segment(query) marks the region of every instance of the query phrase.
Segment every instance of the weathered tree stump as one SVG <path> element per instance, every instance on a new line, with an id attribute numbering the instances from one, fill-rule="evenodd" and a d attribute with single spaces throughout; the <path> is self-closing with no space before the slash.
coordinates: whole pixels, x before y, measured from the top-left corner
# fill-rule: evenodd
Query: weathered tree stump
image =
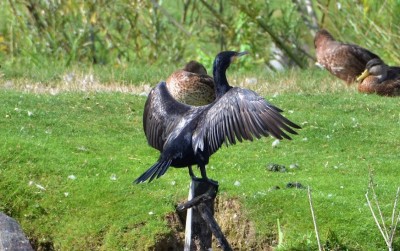
<path id="1" fill-rule="evenodd" d="M 214 204 L 218 189 L 218 183 L 213 184 L 209 182 L 198 180 L 192 180 L 189 191 L 188 202 L 182 204 L 177 207 L 177 211 L 182 211 L 187 210 L 185 237 L 185 242 L 184 251 L 202 250 L 210 250 L 212 245 L 212 235 L 214 234 L 219 243 L 221 248 L 225 251 L 232 250 L 221 230 L 214 217 Z"/>
<path id="2" fill-rule="evenodd" d="M 0 212 L 0 250 L 17 251 L 33 251 L 33 249 L 17 221 L 3 213 Z"/>

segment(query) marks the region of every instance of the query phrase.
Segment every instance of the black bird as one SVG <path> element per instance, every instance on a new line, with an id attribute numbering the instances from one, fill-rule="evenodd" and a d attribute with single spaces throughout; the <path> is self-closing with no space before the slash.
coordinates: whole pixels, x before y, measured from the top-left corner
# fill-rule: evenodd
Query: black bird
<path id="1" fill-rule="evenodd" d="M 236 140 L 240 141 L 271 135 L 279 139 L 291 139 L 285 132 L 297 134 L 292 128 L 301 128 L 280 114 L 282 110 L 270 104 L 263 98 L 251 90 L 230 86 L 225 75 L 227 69 L 233 60 L 237 57 L 247 54 L 247 52 L 224 51 L 218 54 L 215 59 L 213 66 L 216 99 L 209 105 L 195 107 L 178 102 L 168 92 L 165 82 L 161 82 L 151 91 L 145 104 L 143 120 L 144 130 L 149 144 L 161 152 L 158 161 L 133 182 L 139 183 L 161 177 L 170 166 L 177 167 L 188 167 L 190 176 L 195 179 L 192 169 L 192 165 L 198 165 L 203 180 L 211 182 L 206 175 L 206 169 L 210 156 L 218 150 L 223 144 L 235 144 Z"/>

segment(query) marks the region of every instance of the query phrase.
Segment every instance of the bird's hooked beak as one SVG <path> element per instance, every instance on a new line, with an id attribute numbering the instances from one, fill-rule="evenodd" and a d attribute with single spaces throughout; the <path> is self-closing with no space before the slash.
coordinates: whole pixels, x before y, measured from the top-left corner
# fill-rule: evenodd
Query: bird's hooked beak
<path id="1" fill-rule="evenodd" d="M 249 52 L 248 51 L 244 51 L 242 52 L 238 52 L 233 56 L 231 58 L 231 62 L 233 62 L 236 58 L 249 54 Z"/>
<path id="2" fill-rule="evenodd" d="M 370 75 L 367 69 L 365 70 L 364 71 L 360 76 L 358 76 L 356 80 L 359 82 L 360 82 Z"/>

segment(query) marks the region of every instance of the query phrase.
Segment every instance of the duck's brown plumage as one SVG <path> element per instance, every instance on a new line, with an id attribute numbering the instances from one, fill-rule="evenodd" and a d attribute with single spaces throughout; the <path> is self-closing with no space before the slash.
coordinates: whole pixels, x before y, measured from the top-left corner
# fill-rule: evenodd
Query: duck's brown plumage
<path id="1" fill-rule="evenodd" d="M 199 106 L 206 105 L 212 102 L 215 98 L 215 94 L 213 78 L 207 74 L 205 67 L 197 61 L 191 61 L 187 63 L 183 69 L 176 71 L 170 75 L 166 81 L 167 88 L 173 97 L 178 101 L 182 103 L 195 106 Z"/>
<path id="2" fill-rule="evenodd" d="M 375 58 L 379 58 L 377 55 L 364 48 L 354 44 L 344 43 L 336 40 L 327 30 L 323 29 L 317 32 L 315 36 L 314 43 L 316 51 L 317 62 L 325 68 L 331 73 L 337 77 L 345 81 L 349 84 L 353 83 L 359 75 L 363 72 L 368 61 Z"/>
<path id="3" fill-rule="evenodd" d="M 382 96 L 400 96 L 400 67 L 391 67 L 387 65 L 380 59 L 372 59 L 367 63 L 365 71 L 356 79 L 361 82 L 358 85 L 358 91 L 364 93 L 375 93 Z"/>

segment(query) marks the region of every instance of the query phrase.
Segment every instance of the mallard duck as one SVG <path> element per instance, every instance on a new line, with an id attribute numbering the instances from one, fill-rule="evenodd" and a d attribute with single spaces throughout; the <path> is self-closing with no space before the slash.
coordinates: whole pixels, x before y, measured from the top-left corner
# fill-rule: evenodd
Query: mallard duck
<path id="1" fill-rule="evenodd" d="M 379 58 L 377 55 L 364 48 L 354 44 L 345 43 L 335 40 L 331 34 L 326 29 L 320 29 L 315 36 L 314 43 L 316 51 L 317 63 L 321 65 L 332 74 L 350 84 L 354 82 L 359 75 L 363 72 L 368 61 L 375 58 Z"/>
<path id="2" fill-rule="evenodd" d="M 380 59 L 373 59 L 367 62 L 365 71 L 356 79 L 359 81 L 358 87 L 358 91 L 364 93 L 375 93 L 379 95 L 386 96 L 400 96 L 400 67 L 391 67 L 386 64 Z"/>
<path id="3" fill-rule="evenodd" d="M 207 74 L 205 67 L 197 61 L 191 61 L 187 63 L 183 69 L 176 71 L 170 75 L 166 81 L 166 85 L 172 96 L 178 101 L 189 105 L 198 106 L 206 105 L 210 103 L 215 99 L 215 95 L 213 78 Z"/>
<path id="4" fill-rule="evenodd" d="M 213 74 L 215 85 L 215 93 L 216 99 L 210 104 L 203 106 L 190 106 L 176 101 L 168 91 L 165 82 L 160 83 L 152 89 L 145 104 L 143 119 L 144 132 L 150 145 L 161 152 L 157 162 L 133 182 L 138 183 L 150 181 L 163 175 L 170 166 L 177 167 L 188 167 L 190 176 L 194 179 L 199 179 L 193 174 L 192 165 L 199 165 L 202 180 L 213 183 L 207 176 L 206 169 L 210 156 L 216 152 L 223 144 L 236 144 L 236 141 L 249 140 L 271 135 L 279 139 L 291 139 L 287 133 L 297 134 L 294 128 L 301 128 L 281 114 L 282 110 L 272 105 L 252 90 L 229 86 L 226 76 L 226 70 L 234 59 L 248 53 L 244 52 L 225 51 L 218 54 L 214 60 L 213 69 Z"/>

